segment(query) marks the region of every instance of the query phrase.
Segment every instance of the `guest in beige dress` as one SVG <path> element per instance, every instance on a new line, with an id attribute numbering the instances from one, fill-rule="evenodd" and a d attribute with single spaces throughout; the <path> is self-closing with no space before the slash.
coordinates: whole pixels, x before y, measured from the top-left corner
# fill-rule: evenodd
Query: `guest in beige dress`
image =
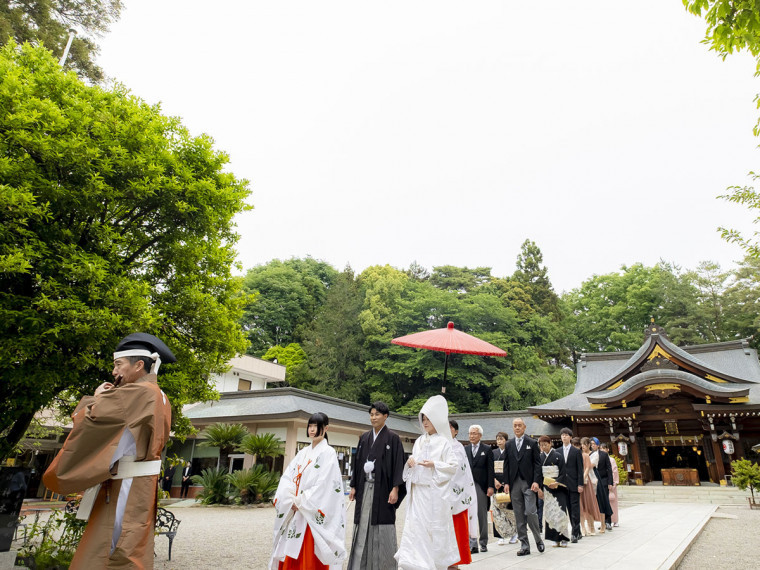
<path id="1" fill-rule="evenodd" d="M 581 447 L 583 456 L 584 476 L 583 491 L 580 495 L 581 517 L 581 525 L 584 535 L 595 535 L 595 526 L 594 521 L 599 521 L 601 524 L 601 533 L 604 533 L 604 519 L 600 512 L 596 496 L 596 482 L 592 463 L 590 459 L 590 442 L 589 438 L 585 437 L 581 439 Z"/>

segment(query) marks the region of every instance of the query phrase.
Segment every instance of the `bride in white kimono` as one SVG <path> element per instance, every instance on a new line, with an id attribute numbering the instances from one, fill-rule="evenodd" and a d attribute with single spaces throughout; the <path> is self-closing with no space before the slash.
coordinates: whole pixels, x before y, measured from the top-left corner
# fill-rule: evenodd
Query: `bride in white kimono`
<path id="1" fill-rule="evenodd" d="M 405 465 L 403 478 L 407 486 L 407 510 L 404 528 L 399 549 L 395 555 L 399 570 L 442 570 L 458 562 L 459 555 L 452 516 L 453 497 L 450 488 L 450 481 L 460 466 L 452 448 L 452 440 L 448 420 L 448 405 L 444 398 L 439 395 L 430 398 L 420 410 L 419 419 L 424 434 L 415 441 L 412 454 Z"/>
<path id="2" fill-rule="evenodd" d="M 269 570 L 297 568 L 307 568 L 311 570 L 341 570 L 346 556 L 345 542 L 346 538 L 344 499 L 341 475 L 336 453 L 326 440 L 329 418 L 319 411 L 309 418 L 307 433 L 312 443 L 299 451 L 282 476 L 274 499 L 275 515 L 273 550 L 269 565 Z"/>

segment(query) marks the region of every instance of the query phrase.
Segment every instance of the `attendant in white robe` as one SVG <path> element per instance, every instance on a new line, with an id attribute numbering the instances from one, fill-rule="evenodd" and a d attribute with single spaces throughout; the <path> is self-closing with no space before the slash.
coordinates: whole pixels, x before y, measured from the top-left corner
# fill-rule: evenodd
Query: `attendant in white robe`
<path id="1" fill-rule="evenodd" d="M 461 564 L 465 565 L 472 563 L 472 556 L 470 548 L 470 539 L 478 540 L 479 534 L 479 528 L 477 512 L 477 494 L 468 458 L 464 447 L 456 438 L 459 429 L 456 420 L 450 419 L 449 421 L 452 438 L 452 448 L 460 465 L 451 480 L 451 492 L 454 503 L 452 507 L 452 514 L 459 554 L 459 561 L 457 565 Z"/>
<path id="2" fill-rule="evenodd" d="M 325 414 L 318 412 L 310 418 L 307 431 L 312 443 L 300 451 L 287 467 L 280 481 L 274 500 L 275 515 L 273 549 L 268 568 L 272 570 L 280 569 L 341 570 L 346 556 L 345 542 L 346 538 L 344 498 L 341 474 L 335 450 L 328 444 L 326 436 L 329 420 Z"/>
<path id="3" fill-rule="evenodd" d="M 407 460 L 403 477 L 407 487 L 407 510 L 404 528 L 399 549 L 395 556 L 400 570 L 444 570 L 459 560 L 459 555 L 452 516 L 453 502 L 450 483 L 457 470 L 459 463 L 452 448 L 452 441 L 448 420 L 448 405 L 444 398 L 439 395 L 429 399 L 421 409 L 419 418 L 424 434 L 415 441 L 412 456 Z"/>

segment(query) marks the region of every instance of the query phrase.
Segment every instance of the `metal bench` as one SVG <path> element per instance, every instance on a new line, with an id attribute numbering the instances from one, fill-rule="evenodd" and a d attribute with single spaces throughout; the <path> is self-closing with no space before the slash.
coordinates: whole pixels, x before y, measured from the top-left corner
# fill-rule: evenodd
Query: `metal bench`
<path id="1" fill-rule="evenodd" d="M 178 528 L 181 521 L 175 517 L 173 513 L 162 507 L 158 507 L 155 525 L 155 535 L 166 535 L 169 541 L 168 556 L 169 561 L 171 561 L 171 557 L 173 541 L 177 533 Z M 79 506 L 79 501 L 75 499 L 67 502 L 65 506 L 65 512 L 70 513 L 76 513 Z"/>
<path id="2" fill-rule="evenodd" d="M 169 541 L 168 556 L 169 561 L 171 561 L 171 556 L 173 541 L 177 533 L 178 527 L 181 521 L 175 517 L 173 513 L 167 510 L 162 507 L 158 507 L 155 525 L 155 530 L 157 535 L 166 535 Z"/>

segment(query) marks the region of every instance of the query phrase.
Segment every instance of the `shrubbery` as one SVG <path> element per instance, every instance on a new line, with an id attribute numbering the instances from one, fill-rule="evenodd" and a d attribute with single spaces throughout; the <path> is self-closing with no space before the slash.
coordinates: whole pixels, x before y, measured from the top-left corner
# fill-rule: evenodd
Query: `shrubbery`
<path id="1" fill-rule="evenodd" d="M 193 483 L 204 487 L 195 497 L 203 504 L 251 504 L 269 500 L 274 494 L 279 483 L 280 472 L 271 472 L 263 465 L 256 465 L 249 469 L 241 470 L 228 473 L 222 468 L 204 469 L 201 475 L 192 476 Z"/>

